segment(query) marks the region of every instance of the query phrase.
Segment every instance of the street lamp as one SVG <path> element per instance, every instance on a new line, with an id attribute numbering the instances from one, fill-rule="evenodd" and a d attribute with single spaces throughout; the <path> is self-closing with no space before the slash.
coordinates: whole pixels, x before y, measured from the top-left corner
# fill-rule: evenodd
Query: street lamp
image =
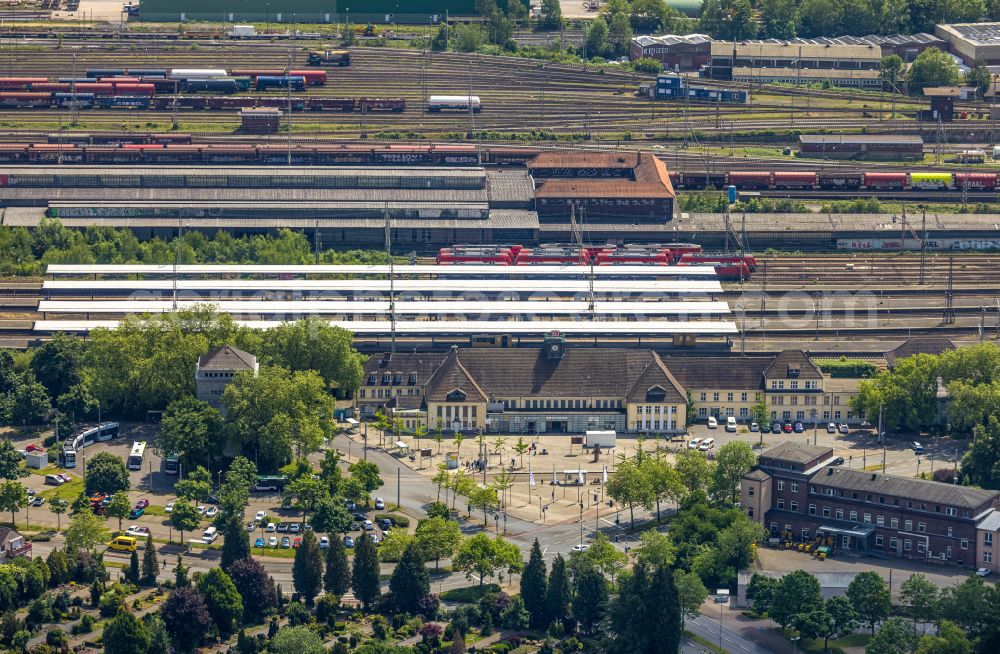
<path id="1" fill-rule="evenodd" d="M 797 643 L 800 639 L 800 636 L 796 636 L 791 638 L 790 639 L 793 645 L 793 654 L 798 651 L 797 650 Z"/>
<path id="2" fill-rule="evenodd" d="M 817 409 L 813 408 L 811 411 L 811 415 L 813 420 L 814 426 L 814 446 L 817 445 L 818 438 Z"/>

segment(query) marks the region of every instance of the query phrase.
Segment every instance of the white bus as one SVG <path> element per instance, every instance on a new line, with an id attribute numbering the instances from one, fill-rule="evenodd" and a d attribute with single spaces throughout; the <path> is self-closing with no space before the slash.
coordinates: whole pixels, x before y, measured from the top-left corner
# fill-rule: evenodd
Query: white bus
<path id="1" fill-rule="evenodd" d="M 468 112 L 471 106 L 473 112 L 478 113 L 481 109 L 481 104 L 479 96 L 430 96 L 428 103 L 428 111 L 433 112 L 439 112 L 443 110 L 455 110 Z"/>
<path id="2" fill-rule="evenodd" d="M 134 442 L 129 456 L 127 462 L 128 469 L 133 470 L 141 470 L 146 446 L 145 440 L 140 442 Z"/>

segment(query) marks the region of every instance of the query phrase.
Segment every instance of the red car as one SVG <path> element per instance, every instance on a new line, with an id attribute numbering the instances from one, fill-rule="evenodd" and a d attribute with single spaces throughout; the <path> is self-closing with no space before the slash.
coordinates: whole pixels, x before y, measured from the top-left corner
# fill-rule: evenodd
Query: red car
<path id="1" fill-rule="evenodd" d="M 41 447 L 35 444 L 29 444 L 25 449 L 26 452 L 33 452 L 37 451 L 41 452 L 45 450 Z"/>
<path id="2" fill-rule="evenodd" d="M 147 508 L 150 504 L 150 502 L 146 499 L 141 499 L 139 500 L 138 500 L 135 506 L 136 509 L 143 509 Z"/>
<path id="3" fill-rule="evenodd" d="M 298 549 L 301 545 L 302 539 L 300 538 L 295 538 L 293 545 L 293 548 Z"/>

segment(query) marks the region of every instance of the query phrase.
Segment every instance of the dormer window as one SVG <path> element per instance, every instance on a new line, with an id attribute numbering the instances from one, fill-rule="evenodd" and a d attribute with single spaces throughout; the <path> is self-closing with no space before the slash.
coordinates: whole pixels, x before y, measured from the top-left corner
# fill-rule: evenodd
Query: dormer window
<path id="1" fill-rule="evenodd" d="M 666 391 L 662 386 L 656 385 L 647 389 L 646 396 L 646 402 L 664 402 L 666 395 Z"/>
<path id="2" fill-rule="evenodd" d="M 368 385 L 372 385 L 376 384 L 377 378 L 377 374 L 375 373 L 370 373 L 368 379 Z"/>
<path id="3" fill-rule="evenodd" d="M 452 390 L 447 394 L 446 399 L 449 402 L 463 402 L 467 399 L 467 394 L 460 389 L 457 388 Z"/>
<path id="4" fill-rule="evenodd" d="M 394 379 L 393 381 L 394 385 L 400 385 L 402 382 L 402 373 L 398 372 L 397 371 L 394 375 Z"/>
<path id="5" fill-rule="evenodd" d="M 390 373 L 386 372 L 384 372 L 382 378 L 382 384 L 386 384 L 386 385 L 390 383 L 391 377 Z"/>
<path id="6" fill-rule="evenodd" d="M 412 385 L 417 383 L 417 372 L 412 370 L 409 374 L 408 383 Z"/>

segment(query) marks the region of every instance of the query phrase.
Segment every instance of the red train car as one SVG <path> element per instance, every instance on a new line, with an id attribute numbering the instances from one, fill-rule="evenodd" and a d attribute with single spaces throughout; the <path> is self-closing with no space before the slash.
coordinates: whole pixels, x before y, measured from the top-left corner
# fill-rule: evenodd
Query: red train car
<path id="1" fill-rule="evenodd" d="M 594 255 L 594 251 L 589 248 L 581 248 L 575 245 L 545 244 L 533 249 L 522 249 L 517 256 L 516 265 L 570 265 L 589 264 Z"/>
<path id="2" fill-rule="evenodd" d="M 667 249 L 670 255 L 671 262 L 675 262 L 686 254 L 700 254 L 703 250 L 702 246 L 697 244 L 683 243 L 667 243 L 662 246 Z"/>
<path id="3" fill-rule="evenodd" d="M 863 186 L 869 189 L 875 189 L 890 190 L 894 189 L 899 190 L 903 189 L 907 184 L 907 175 L 903 172 L 865 172 L 863 179 Z"/>
<path id="4" fill-rule="evenodd" d="M 461 264 L 488 264 L 511 265 L 518 254 L 508 247 L 502 246 L 469 246 L 457 245 L 451 247 L 441 248 L 437 258 L 437 263 L 442 265 Z"/>
<path id="5" fill-rule="evenodd" d="M 728 183 L 740 189 L 747 189 L 751 188 L 758 189 L 765 189 L 769 188 L 772 182 L 772 173 L 761 171 L 733 171 L 728 173 Z"/>
<path id="6" fill-rule="evenodd" d="M 815 172 L 785 171 L 777 171 L 773 173 L 773 184 L 776 189 L 811 189 L 817 187 L 818 174 Z"/>
<path id="7" fill-rule="evenodd" d="M 756 270 L 757 263 L 753 255 L 745 254 L 722 254 L 700 253 L 689 253 L 681 256 L 678 261 L 678 265 L 717 264 L 727 265 L 734 264 L 741 264 L 746 265 L 751 272 Z"/>
<path id="8" fill-rule="evenodd" d="M 49 107 L 52 103 L 52 94 L 41 92 L 22 92 L 13 91 L 9 92 L 0 92 L 0 107 L 9 108 L 26 108 Z"/>
<path id="9" fill-rule="evenodd" d="M 600 265 L 670 265 L 670 252 L 665 248 L 654 245 L 649 246 L 627 245 L 628 246 L 603 248 L 596 251 L 595 264 Z"/>
<path id="10" fill-rule="evenodd" d="M 30 88 L 32 84 L 39 84 L 48 82 L 48 78 L 32 77 L 0 77 L 0 90 L 26 90 Z"/>
<path id="11" fill-rule="evenodd" d="M 958 189 L 977 190 L 991 190 L 997 188 L 997 173 L 955 173 L 955 184 Z"/>

